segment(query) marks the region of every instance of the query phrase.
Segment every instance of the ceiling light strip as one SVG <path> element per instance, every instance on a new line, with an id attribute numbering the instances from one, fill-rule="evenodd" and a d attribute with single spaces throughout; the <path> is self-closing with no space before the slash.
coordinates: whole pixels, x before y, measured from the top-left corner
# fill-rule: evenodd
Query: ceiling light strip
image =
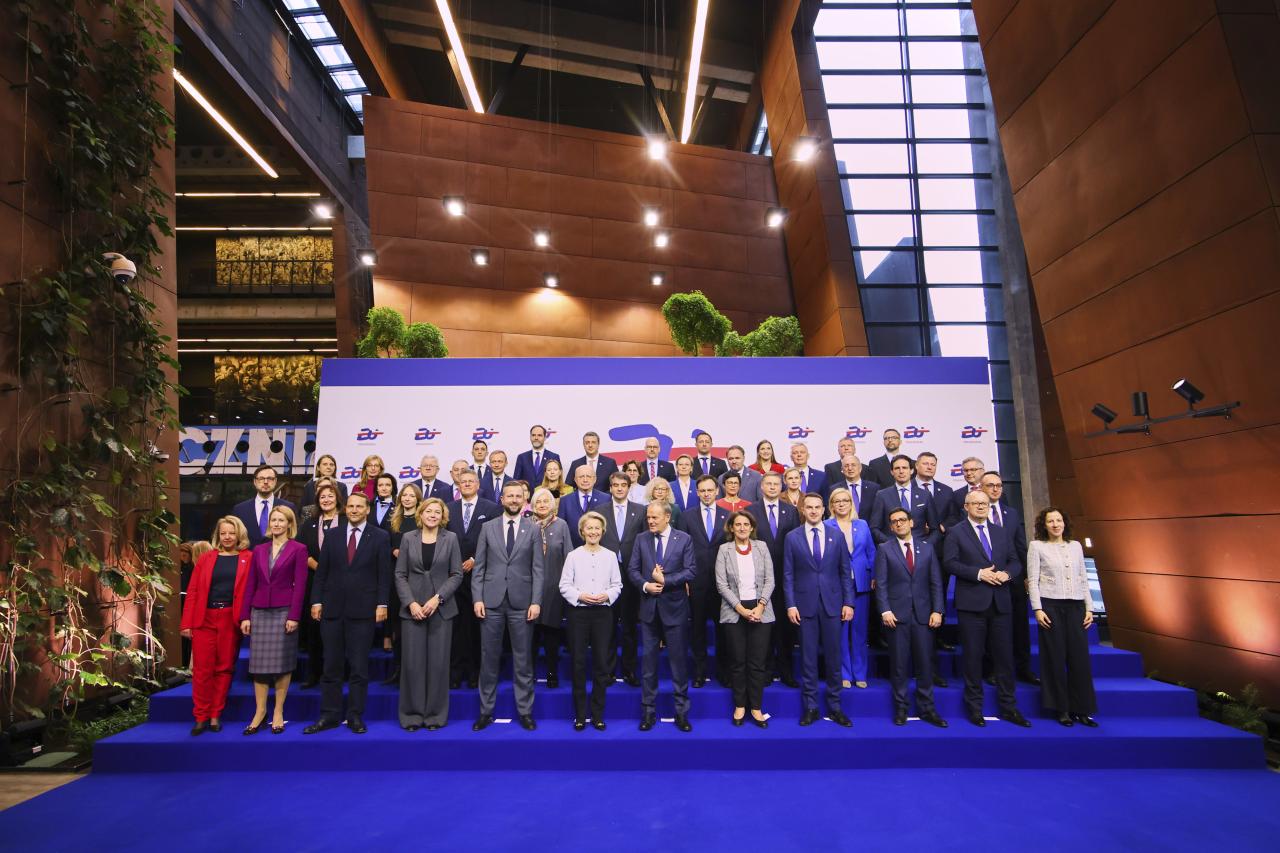
<path id="1" fill-rule="evenodd" d="M 691 137 L 696 102 L 698 82 L 710 0 L 698 0 L 695 17 L 692 44 L 682 123 L 681 142 L 686 144 Z"/>
<path id="2" fill-rule="evenodd" d="M 435 0 L 440 15 L 464 85 L 464 95 L 471 109 L 475 112 L 483 114 L 486 110 L 482 102 L 463 47 L 462 41 L 447 0 Z"/>
<path id="3" fill-rule="evenodd" d="M 280 176 L 275 170 L 230 123 L 175 66 L 173 73 L 175 80 L 239 146 L 271 179 L 276 179 Z"/>

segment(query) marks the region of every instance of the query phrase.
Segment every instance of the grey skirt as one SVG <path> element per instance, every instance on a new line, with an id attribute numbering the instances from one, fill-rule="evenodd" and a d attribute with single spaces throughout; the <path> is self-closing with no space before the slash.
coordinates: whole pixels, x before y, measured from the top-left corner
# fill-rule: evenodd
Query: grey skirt
<path id="1" fill-rule="evenodd" d="M 281 675 L 292 672 L 296 668 L 299 638 L 299 632 L 286 633 L 285 629 L 288 613 L 287 607 L 265 609 L 253 608 L 251 612 L 250 649 L 248 672 L 253 675 Z"/>

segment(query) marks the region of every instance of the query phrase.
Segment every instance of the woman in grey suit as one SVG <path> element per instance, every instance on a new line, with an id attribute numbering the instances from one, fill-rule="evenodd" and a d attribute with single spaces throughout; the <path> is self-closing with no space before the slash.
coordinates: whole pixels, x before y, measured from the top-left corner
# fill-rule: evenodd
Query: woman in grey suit
<path id="1" fill-rule="evenodd" d="M 429 498 L 419 506 L 417 517 L 418 528 L 403 534 L 395 570 L 395 585 L 401 605 L 401 644 L 402 654 L 399 708 L 399 723 L 410 732 L 424 726 L 429 730 L 436 730 L 446 724 L 448 716 L 452 620 L 458 614 L 454 595 L 463 580 L 460 545 L 455 534 L 447 530 L 448 508 L 440 498 Z"/>
<path id="2" fill-rule="evenodd" d="M 768 728 L 761 708 L 770 640 L 771 626 L 775 618 L 770 599 L 775 586 L 774 566 L 766 544 L 756 538 L 756 520 L 746 511 L 739 510 L 730 514 L 726 521 L 727 540 L 718 550 L 715 565 L 716 587 L 722 599 L 720 616 L 725 640 L 734 705 L 732 723 L 741 727 L 749 709 L 751 722 L 760 728 Z"/>
<path id="3" fill-rule="evenodd" d="M 573 549 L 568 523 L 558 517 L 558 500 L 549 489 L 539 487 L 534 493 L 531 502 L 533 517 L 540 535 L 544 558 L 542 605 L 538 620 L 547 671 L 547 688 L 557 688 L 559 655 L 564 635 L 562 624 L 564 613 L 564 601 L 558 590 L 566 554 Z"/>

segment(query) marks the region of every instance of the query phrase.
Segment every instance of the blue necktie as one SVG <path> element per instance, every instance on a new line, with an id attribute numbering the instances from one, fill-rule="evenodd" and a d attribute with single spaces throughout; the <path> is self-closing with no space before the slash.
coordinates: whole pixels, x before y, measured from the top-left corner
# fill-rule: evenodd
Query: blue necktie
<path id="1" fill-rule="evenodd" d="M 515 524 L 514 520 L 508 520 L 508 523 L 506 539 L 506 552 L 509 557 L 512 553 L 514 548 L 515 538 Z"/>
<path id="2" fill-rule="evenodd" d="M 901 504 L 902 508 L 909 512 L 911 508 L 909 500 L 907 496 L 907 488 L 900 488 Z"/>
<path id="3" fill-rule="evenodd" d="M 977 527 L 979 538 L 985 554 L 988 559 L 992 559 L 992 549 L 990 541 L 985 531 L 985 525 L 979 524 Z"/>
<path id="4" fill-rule="evenodd" d="M 581 503 L 582 511 L 585 515 L 587 508 L 587 503 L 588 497 L 586 493 L 582 493 L 581 498 Z"/>
<path id="5" fill-rule="evenodd" d="M 260 535 L 264 536 L 266 535 L 268 520 L 268 501 L 263 501 L 259 519 Z"/>
<path id="6" fill-rule="evenodd" d="M 663 551 L 662 538 L 660 534 L 655 535 L 655 565 L 661 565 L 663 561 Z"/>
<path id="7" fill-rule="evenodd" d="M 851 484 L 849 486 L 852 497 L 855 513 L 860 515 L 860 500 L 857 486 Z"/>
<path id="8" fill-rule="evenodd" d="M 807 483 L 807 471 L 802 474 L 802 492 L 808 492 Z"/>
<path id="9" fill-rule="evenodd" d="M 811 549 L 815 565 L 821 562 L 821 545 L 817 528 L 812 529 Z"/>
<path id="10" fill-rule="evenodd" d="M 775 512 L 776 508 L 776 505 L 771 505 L 768 507 L 769 511 L 769 520 L 772 536 L 776 539 L 778 532 L 778 524 Z"/>
<path id="11" fill-rule="evenodd" d="M 713 516 L 711 507 L 706 507 L 704 511 L 705 519 L 705 525 L 707 538 L 709 542 L 713 539 Z"/>
<path id="12" fill-rule="evenodd" d="M 463 505 L 463 521 L 464 533 L 468 531 L 472 515 L 472 505 L 468 503 Z"/>

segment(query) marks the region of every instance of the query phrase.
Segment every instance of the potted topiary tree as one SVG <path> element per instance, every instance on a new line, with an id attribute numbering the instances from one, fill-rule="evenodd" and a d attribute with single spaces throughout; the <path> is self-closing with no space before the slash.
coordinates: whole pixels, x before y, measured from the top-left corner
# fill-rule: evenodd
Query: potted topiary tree
<path id="1" fill-rule="evenodd" d="M 701 291 L 697 290 L 688 293 L 674 293 L 664 303 L 661 310 L 669 328 L 673 342 L 686 354 L 698 356 L 703 345 L 719 346 L 731 329 L 731 323 L 710 301 Z"/>

